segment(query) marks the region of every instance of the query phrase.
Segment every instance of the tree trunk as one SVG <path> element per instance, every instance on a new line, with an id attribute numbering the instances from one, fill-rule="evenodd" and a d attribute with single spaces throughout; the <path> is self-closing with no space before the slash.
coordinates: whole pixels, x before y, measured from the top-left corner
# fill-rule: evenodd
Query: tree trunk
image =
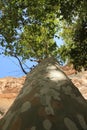
<path id="1" fill-rule="evenodd" d="M 55 59 L 51 57 L 51 58 L 46 59 L 43 61 L 34 69 L 28 74 L 24 85 L 18 96 L 6 114 L 0 122 L 0 130 L 87 130 L 87 104 L 85 99 L 84 99 L 79 91 L 74 85 L 68 77 L 63 73 Z"/>

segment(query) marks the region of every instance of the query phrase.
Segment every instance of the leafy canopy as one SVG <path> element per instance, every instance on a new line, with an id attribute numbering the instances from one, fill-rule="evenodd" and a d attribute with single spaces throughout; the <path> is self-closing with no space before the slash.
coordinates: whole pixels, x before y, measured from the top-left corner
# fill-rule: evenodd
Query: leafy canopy
<path id="1" fill-rule="evenodd" d="M 65 0 L 53 0 L 55 1 L 49 0 L 10 0 L 12 1 L 5 0 L 1 0 L 0 5 L 0 44 L 3 48 L 3 52 L 5 55 L 16 56 L 20 56 L 25 60 L 30 58 L 31 57 L 40 60 L 44 58 L 51 56 L 49 55 L 56 56 L 60 54 L 62 58 L 66 60 L 67 57 L 69 59 L 68 60 L 74 64 L 77 63 L 76 67 L 80 64 L 80 66 L 85 66 L 79 62 L 81 60 L 77 60 L 78 58 L 77 56 L 72 54 L 79 53 L 81 58 L 82 53 L 84 46 L 83 48 L 84 45 L 86 49 L 87 41 L 86 36 L 83 36 L 83 40 L 81 42 L 81 36 L 83 33 L 82 29 L 84 25 L 83 26 L 83 22 L 85 22 L 85 25 L 84 30 L 87 26 L 87 1 L 85 0 Z M 58 48 L 54 40 L 54 36 L 59 37 L 59 33 L 57 32 L 62 32 L 61 35 L 65 41 L 66 45 L 65 43 L 58 51 Z M 86 31 L 84 35 L 87 35 L 87 31 Z M 79 44 L 81 44 L 81 47 L 79 47 Z M 84 55 L 87 55 L 86 51 Z M 80 31 L 82 33 L 77 33 Z"/>
<path id="2" fill-rule="evenodd" d="M 43 1 L 37 0 L 39 1 L 33 0 L 35 1 L 26 1 L 22 0 L 17 1 L 13 0 L 9 2 L 7 1 L 2 1 L 2 5 L 3 5 L 1 9 L 2 13 L 0 21 L 0 32 L 2 37 L 1 38 L 1 44 L 5 49 L 4 53 L 9 55 L 13 55 L 15 54 L 24 58 L 22 59 L 27 59 L 31 57 L 36 58 L 44 58 L 49 56 L 50 55 L 55 55 L 56 49 L 57 48 L 56 44 L 53 39 L 56 32 L 58 31 L 59 27 L 59 21 L 57 17 L 54 12 L 54 11 L 58 10 L 59 7 L 57 5 L 56 10 L 55 8 L 53 12 L 53 6 L 49 3 L 51 2 L 46 3 L 46 1 L 42 0 Z"/>

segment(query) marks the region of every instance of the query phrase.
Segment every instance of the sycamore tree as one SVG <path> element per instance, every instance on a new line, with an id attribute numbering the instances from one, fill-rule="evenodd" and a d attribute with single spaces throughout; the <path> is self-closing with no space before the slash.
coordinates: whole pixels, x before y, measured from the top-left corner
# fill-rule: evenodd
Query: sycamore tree
<path id="1" fill-rule="evenodd" d="M 22 57 L 22 61 L 32 58 L 39 62 L 43 59 L 47 57 L 52 56 L 59 57 L 57 56 L 61 55 L 61 57 L 63 52 L 65 57 L 67 56 L 64 52 L 65 51 L 69 52 L 71 43 L 71 41 L 68 45 L 69 49 L 66 50 L 60 49 L 62 51 L 58 51 L 58 48 L 54 40 L 54 37 L 59 37 L 59 32 L 63 31 L 64 33 L 64 26 L 61 26 L 64 21 L 66 21 L 67 25 L 72 26 L 73 29 L 72 22 L 74 21 L 78 24 L 79 19 L 83 18 L 84 15 L 86 18 L 86 12 L 83 11 L 86 10 L 86 0 L 80 0 L 82 1 L 75 0 L 69 1 L 71 0 L 53 0 L 55 1 L 49 0 L 29 0 L 10 0 L 12 1 L 4 0 L 0 0 L 0 44 L 2 51 L 3 54 L 12 56 L 17 58 L 18 59 L 23 71 L 24 71 L 20 60 L 20 57 Z M 73 33 L 73 38 L 78 34 L 78 30 Z M 69 39 L 72 39 L 72 35 L 70 35 Z M 64 35 L 60 35 L 65 39 L 67 38 L 62 36 Z M 68 60 L 72 58 L 68 56 Z M 67 34 L 67 30 L 65 30 L 66 35 Z"/>

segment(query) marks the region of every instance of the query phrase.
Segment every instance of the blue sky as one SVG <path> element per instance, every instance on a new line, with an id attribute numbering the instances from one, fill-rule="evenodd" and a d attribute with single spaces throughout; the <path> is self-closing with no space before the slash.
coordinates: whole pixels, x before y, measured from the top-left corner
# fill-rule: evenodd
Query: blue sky
<path id="1" fill-rule="evenodd" d="M 16 58 L 6 56 L 0 55 L 0 78 L 12 76 L 13 77 L 20 77 L 25 75 L 22 71 L 18 61 Z M 32 67 L 33 63 L 28 60 L 26 63 L 29 67 L 29 68 Z M 25 67 L 26 69 L 26 66 Z M 28 70 L 29 72 L 29 69 Z"/>
<path id="2" fill-rule="evenodd" d="M 15 77 L 19 77 L 24 75 L 23 72 L 22 73 L 20 66 L 19 68 L 18 61 L 14 58 L 9 57 L 1 55 L 0 56 L 0 78 L 11 76 Z"/>
<path id="3" fill-rule="evenodd" d="M 24 75 L 24 73 L 22 71 L 16 58 L 4 56 L 2 55 L 0 55 L 0 78 L 11 76 L 14 77 L 20 77 Z M 61 40 L 56 39 L 55 40 L 59 46 L 60 45 L 64 42 L 60 39 Z M 31 67 L 32 66 L 32 62 L 27 62 L 28 66 Z"/>

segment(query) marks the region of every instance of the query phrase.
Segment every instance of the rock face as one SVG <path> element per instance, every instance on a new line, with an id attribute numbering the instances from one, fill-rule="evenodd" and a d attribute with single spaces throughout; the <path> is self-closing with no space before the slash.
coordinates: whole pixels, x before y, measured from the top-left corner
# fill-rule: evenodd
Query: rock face
<path id="1" fill-rule="evenodd" d="M 48 58 L 50 59 L 46 59 L 35 68 L 32 72 L 28 74 L 26 80 L 22 89 L 11 107 L 6 114 L 0 121 L 0 130 L 87 130 L 87 105 L 86 101 L 78 90 L 71 81 L 62 71 L 59 67 L 58 63 L 57 62 L 54 58 Z"/>
<path id="2" fill-rule="evenodd" d="M 10 93 L 14 93 L 14 95 L 18 93 L 22 87 L 24 83 L 25 79 L 25 77 L 19 78 L 7 77 L 5 78 L 1 78 L 0 81 L 0 94 L 3 94 L 1 93 L 5 94 Z M 8 97 L 9 99 L 9 96 Z"/>
<path id="3" fill-rule="evenodd" d="M 23 85 L 25 80 L 25 77 L 19 78 L 5 77 L 7 78 L 1 78 L 0 81 L 0 118 L 2 118 L 2 117 L 7 111 L 15 99 Z"/>

